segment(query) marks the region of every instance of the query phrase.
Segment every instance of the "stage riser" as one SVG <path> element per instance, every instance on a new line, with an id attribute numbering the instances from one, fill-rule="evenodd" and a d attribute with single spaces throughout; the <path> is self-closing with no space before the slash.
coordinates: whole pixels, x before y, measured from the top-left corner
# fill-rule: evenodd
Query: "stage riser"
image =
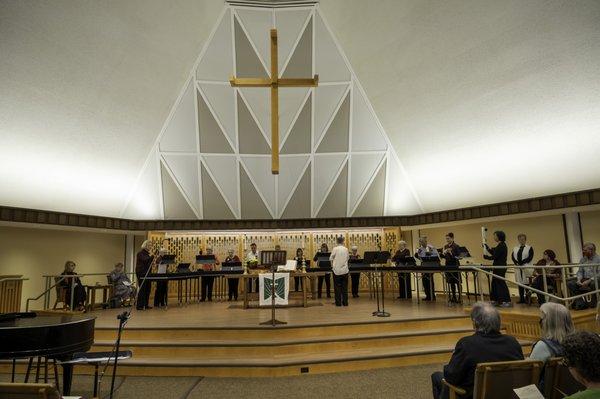
<path id="1" fill-rule="evenodd" d="M 412 331 L 423 331 L 456 328 L 468 328 L 473 325 L 468 317 L 437 319 L 383 323 L 370 323 L 350 325 L 341 325 L 312 327 L 247 329 L 243 328 L 204 329 L 200 328 L 192 329 L 126 329 L 123 335 L 123 340 L 167 340 L 174 341 L 197 340 L 237 340 L 243 339 L 247 340 L 309 338 L 326 337 L 346 335 L 388 333 Z M 95 334 L 96 340 L 114 340 L 116 336 L 116 329 L 96 329 Z"/>
<path id="2" fill-rule="evenodd" d="M 170 357 L 181 358 L 200 358 L 204 357 L 219 358 L 227 358 L 253 356 L 273 356 L 341 351 L 367 351 L 374 348 L 396 347 L 403 346 L 422 346 L 434 341 L 436 345 L 452 344 L 464 336 L 472 334 L 472 332 L 441 334 L 433 336 L 427 335 L 392 338 L 380 338 L 344 341 L 274 346 L 213 346 L 181 347 L 169 346 L 167 342 L 162 346 L 129 346 L 125 344 L 122 348 L 131 350 L 136 358 L 166 358 Z M 94 346 L 93 350 L 102 351 L 109 351 L 111 346 Z"/>

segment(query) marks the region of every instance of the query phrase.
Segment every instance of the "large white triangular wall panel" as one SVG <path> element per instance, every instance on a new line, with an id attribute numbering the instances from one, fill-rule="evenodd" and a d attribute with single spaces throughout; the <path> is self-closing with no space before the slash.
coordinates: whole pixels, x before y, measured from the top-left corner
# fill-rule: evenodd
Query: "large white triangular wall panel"
<path id="1" fill-rule="evenodd" d="M 197 214 L 201 214 L 202 208 L 200 199 L 199 180 L 198 159 L 197 155 L 173 155 L 163 154 L 163 159 L 176 180 L 184 191 L 186 197 L 195 209 Z"/>
<path id="2" fill-rule="evenodd" d="M 280 157 L 280 172 L 278 176 L 278 213 L 279 217 L 283 212 L 288 201 L 294 189 L 297 185 L 304 172 L 310 157 L 309 155 L 301 155 L 297 156 L 284 156 Z"/>
<path id="3" fill-rule="evenodd" d="M 189 81 L 181 98 L 175 109 L 171 119 L 170 119 L 160 140 L 159 147 L 161 151 L 178 152 L 196 152 L 196 124 L 194 94 L 195 92 L 193 82 Z"/>
<path id="4" fill-rule="evenodd" d="M 239 189 L 237 181 L 237 176 L 238 172 L 237 167 L 237 158 L 234 156 L 226 156 L 206 155 L 201 156 L 204 164 L 212 176 L 215 184 L 227 202 L 229 207 L 233 214 L 239 217 Z"/>
<path id="5" fill-rule="evenodd" d="M 339 154 L 335 154 L 321 155 L 315 154 L 314 159 L 314 177 L 313 206 L 314 204 L 313 214 L 317 212 L 334 182 L 346 159 L 347 155 L 343 153 Z"/>
<path id="6" fill-rule="evenodd" d="M 314 145 L 316 146 L 325 132 L 328 123 L 332 120 L 335 115 L 335 111 L 339 108 L 344 98 L 344 95 L 348 89 L 348 85 L 329 85 L 325 86 L 320 86 L 315 89 L 314 131 Z"/>
<path id="7" fill-rule="evenodd" d="M 215 118 L 220 124 L 224 131 L 232 148 L 236 148 L 237 145 L 235 131 L 235 90 L 228 85 L 214 84 L 200 84 L 200 88 L 206 97 Z"/>
<path id="8" fill-rule="evenodd" d="M 410 181 L 404 173 L 400 162 L 356 77 L 331 32 L 318 6 L 286 7 L 269 8 L 249 5 L 239 6 L 226 2 L 225 9 L 200 55 L 197 66 L 181 91 L 180 98 L 173 106 L 154 151 L 161 156 L 182 195 L 201 217 L 209 198 L 224 202 L 220 215 L 228 208 L 235 217 L 260 217 L 280 217 L 305 170 L 309 167 L 311 216 L 335 214 L 326 198 L 338 198 L 340 194 L 329 195 L 333 186 L 343 181 L 344 197 L 341 213 L 350 217 L 360 202 L 369 192 L 369 187 L 381 165 L 386 162 L 384 211 L 386 215 L 413 214 L 421 210 Z M 269 88 L 230 88 L 229 81 L 230 76 L 249 77 L 266 77 L 270 64 L 270 30 L 274 25 L 278 30 L 278 62 L 280 74 L 284 75 L 286 64 L 293 60 L 288 73 L 319 74 L 318 88 L 280 88 L 279 93 L 279 143 L 271 143 L 271 101 Z M 152 194 L 147 190 L 161 190 L 160 173 L 156 160 L 151 160 L 156 177 L 146 169 L 130 195 L 132 201 L 124 210 L 124 217 L 141 218 L 163 218 L 162 198 L 170 198 L 171 209 L 182 201 L 174 201 L 173 184 L 170 195 Z M 271 175 L 270 146 L 278 144 L 283 151 L 280 160 L 280 175 Z M 205 198 L 202 198 L 203 174 L 212 182 Z M 193 166 L 194 160 L 202 162 L 202 174 Z M 252 198 L 252 206 L 240 203 L 240 198 Z M 328 206 L 321 213 L 324 201 Z M 344 169 L 343 178 L 337 178 Z M 171 215 L 178 210 L 169 209 Z"/>
<path id="9" fill-rule="evenodd" d="M 385 139 L 384 134 L 379 127 L 374 115 L 369 108 L 367 101 L 362 92 L 355 87 L 353 91 L 353 106 L 352 119 L 353 123 L 352 134 L 352 151 L 383 151 L 387 149 L 387 143 Z"/>
<path id="10" fill-rule="evenodd" d="M 371 154 L 352 154 L 350 158 L 350 173 L 349 204 L 349 210 L 352 212 L 358 203 L 358 201 L 370 182 L 375 176 L 386 153 L 373 153 Z"/>
<path id="11" fill-rule="evenodd" d="M 276 206 L 275 175 L 271 174 L 271 156 L 257 156 L 251 157 L 247 156 L 241 158 L 245 169 L 262 199 L 264 200 L 272 215 L 275 215 L 277 207 Z"/>
<path id="12" fill-rule="evenodd" d="M 267 68 L 270 64 L 270 30 L 273 26 L 273 11 L 270 9 L 237 9 L 236 13 L 251 42 L 254 46 L 261 58 L 262 63 Z"/>
<path id="13" fill-rule="evenodd" d="M 311 10 L 283 9 L 275 9 L 275 23 L 278 33 L 278 52 L 279 58 L 280 76 L 284 71 L 285 66 L 292 54 L 292 50 L 303 33 L 303 29 L 306 25 L 307 21 L 311 14 Z"/>
<path id="14" fill-rule="evenodd" d="M 197 79 L 202 80 L 227 82 L 233 70 L 233 52 L 231 19 L 230 10 L 226 10 L 211 40 L 210 40 L 205 52 L 198 65 L 196 72 Z"/>

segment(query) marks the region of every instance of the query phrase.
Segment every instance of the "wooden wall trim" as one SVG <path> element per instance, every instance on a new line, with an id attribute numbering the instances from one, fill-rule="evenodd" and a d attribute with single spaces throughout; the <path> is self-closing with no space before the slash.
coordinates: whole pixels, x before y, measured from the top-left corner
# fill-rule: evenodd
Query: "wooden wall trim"
<path id="1" fill-rule="evenodd" d="M 391 226 L 413 226 L 519 214 L 594 205 L 600 204 L 600 188 L 590 190 L 546 196 L 459 209 L 455 209 L 407 216 L 307 219 L 257 220 L 134 220 L 59 212 L 0 206 L 0 221 L 9 222 L 53 225 L 111 230 L 139 231 L 194 230 L 238 230 L 328 228 L 382 227 Z"/>

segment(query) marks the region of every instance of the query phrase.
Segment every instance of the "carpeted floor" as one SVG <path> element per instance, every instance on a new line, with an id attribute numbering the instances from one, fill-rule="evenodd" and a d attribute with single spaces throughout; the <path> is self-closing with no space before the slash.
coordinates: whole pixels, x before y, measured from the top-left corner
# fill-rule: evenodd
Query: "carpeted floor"
<path id="1" fill-rule="evenodd" d="M 427 399 L 431 398 L 431 388 L 430 377 L 431 373 L 441 369 L 442 365 L 426 365 L 420 366 L 371 370 L 354 372 L 274 378 L 214 378 L 192 377 L 118 377 L 115 384 L 117 388 L 115 398 L 122 399 L 131 398 L 156 399 L 160 398 L 187 399 L 209 398 L 214 399 L 237 398 L 253 399 L 298 398 L 362 398 Z M 75 376 L 71 394 L 91 398 L 93 381 L 92 376 Z M 110 376 L 105 376 L 101 388 L 101 397 L 106 397 L 110 387 Z M 0 373 L 0 381 L 5 382 L 10 381 L 10 375 Z M 23 375 L 18 375 L 16 381 L 23 381 Z"/>
<path id="2" fill-rule="evenodd" d="M 292 377 L 270 378 L 214 378 L 192 377 L 118 377 L 115 382 L 116 390 L 115 398 L 121 399 L 130 398 L 152 399 L 157 398 L 192 399 L 209 398 L 213 399 L 236 398 L 258 399 L 293 398 L 362 398 L 427 399 L 431 398 L 431 373 L 441 369 L 441 365 L 418 366 L 328 374 L 320 374 Z M 91 399 L 93 380 L 92 376 L 74 376 L 72 394 Z M 101 396 L 105 398 L 110 388 L 110 376 L 106 376 L 102 382 Z M 10 375 L 0 373 L 0 381 L 10 381 Z M 18 375 L 16 381 L 23 381 L 23 375 Z"/>

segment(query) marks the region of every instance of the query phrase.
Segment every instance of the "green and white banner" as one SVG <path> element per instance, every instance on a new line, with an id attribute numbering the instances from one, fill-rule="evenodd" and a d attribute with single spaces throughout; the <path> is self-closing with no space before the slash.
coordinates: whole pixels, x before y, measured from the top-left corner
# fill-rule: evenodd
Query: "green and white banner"
<path id="1" fill-rule="evenodd" d="M 289 285 L 289 273 L 275 273 L 275 305 L 288 305 Z M 272 303 L 272 285 L 273 287 L 272 279 L 273 273 L 263 273 L 259 275 L 259 290 L 260 306 L 270 306 Z"/>

